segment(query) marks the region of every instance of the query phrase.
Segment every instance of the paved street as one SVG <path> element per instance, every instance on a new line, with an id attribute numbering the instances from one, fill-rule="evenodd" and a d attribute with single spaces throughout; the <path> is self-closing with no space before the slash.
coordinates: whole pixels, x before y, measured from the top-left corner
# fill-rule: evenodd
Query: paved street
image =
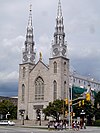
<path id="1" fill-rule="evenodd" d="M 37 129 L 30 127 L 32 128 L 28 128 L 24 127 L 25 128 L 21 127 L 15 127 L 17 126 L 13 127 L 11 127 L 5 126 L 7 127 L 3 126 L 0 126 L 0 133 L 54 133 L 59 132 L 64 133 L 68 132 L 66 133 L 76 133 L 74 132 L 82 133 L 86 133 L 84 132 L 89 133 L 100 133 L 100 127 L 87 127 L 87 129 L 81 129 L 80 131 L 76 131 L 70 130 L 70 132 L 67 128 L 67 130 L 57 131 L 52 130 L 48 131 L 47 129 Z"/>

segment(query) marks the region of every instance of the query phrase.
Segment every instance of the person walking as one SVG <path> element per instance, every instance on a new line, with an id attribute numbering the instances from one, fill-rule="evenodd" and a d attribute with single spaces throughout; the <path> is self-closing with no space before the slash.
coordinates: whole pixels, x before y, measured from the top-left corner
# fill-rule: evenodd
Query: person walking
<path id="1" fill-rule="evenodd" d="M 48 130 L 50 130 L 50 122 L 48 122 Z"/>

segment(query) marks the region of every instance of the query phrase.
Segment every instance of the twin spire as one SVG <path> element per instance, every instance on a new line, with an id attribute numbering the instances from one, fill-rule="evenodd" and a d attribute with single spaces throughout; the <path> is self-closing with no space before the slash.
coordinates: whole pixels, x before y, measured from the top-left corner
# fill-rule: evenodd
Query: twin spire
<path id="1" fill-rule="evenodd" d="M 61 4 L 60 0 L 59 0 L 58 4 L 58 8 L 57 17 L 60 18 L 62 17 L 62 13 Z"/>
<path id="2" fill-rule="evenodd" d="M 23 63 L 30 63 L 35 64 L 35 55 L 36 55 L 34 51 L 34 45 L 33 36 L 34 38 L 33 33 L 32 19 L 32 5 L 30 5 L 30 10 L 28 23 L 26 36 L 25 47 L 24 51 L 23 52 Z"/>
<path id="3" fill-rule="evenodd" d="M 54 43 L 52 45 L 52 51 L 54 51 L 52 55 L 52 57 L 58 56 L 62 56 L 66 57 L 66 47 L 64 39 L 65 39 L 64 27 L 63 22 L 63 18 L 62 13 L 61 4 L 60 0 L 59 0 L 58 5 L 57 16 L 56 20 L 56 24 L 54 36 Z M 35 64 L 35 57 L 36 53 L 34 51 L 34 45 L 33 36 L 34 38 L 33 33 L 32 18 L 32 4 L 30 4 L 30 9 L 28 22 L 27 31 L 26 35 L 25 48 L 23 52 L 23 63 L 30 63 Z"/>
<path id="4" fill-rule="evenodd" d="M 30 10 L 28 23 L 28 28 L 32 28 L 32 4 L 30 4 Z"/>
<path id="5" fill-rule="evenodd" d="M 67 53 L 67 47 L 65 41 L 65 36 L 64 29 L 63 18 L 62 13 L 61 4 L 60 0 L 59 0 L 58 5 L 57 16 L 56 20 L 56 24 L 54 36 L 54 40 L 52 44 L 52 57 L 60 57 L 61 56 L 66 58 L 67 54 L 66 51 Z"/>

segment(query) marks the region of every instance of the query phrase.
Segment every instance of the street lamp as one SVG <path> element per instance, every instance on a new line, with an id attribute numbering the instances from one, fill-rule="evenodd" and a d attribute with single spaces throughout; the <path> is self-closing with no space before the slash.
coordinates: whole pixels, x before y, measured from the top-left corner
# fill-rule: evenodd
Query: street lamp
<path id="1" fill-rule="evenodd" d="M 37 120 L 40 121 L 39 125 L 41 126 L 41 110 L 39 109 L 36 110 L 37 116 Z"/>
<path id="2" fill-rule="evenodd" d="M 8 115 L 9 116 L 10 115 L 9 111 L 6 115 L 6 119 L 9 119 Z"/>
<path id="3" fill-rule="evenodd" d="M 20 109 L 19 111 L 22 119 L 22 125 L 24 125 L 24 118 L 25 110 L 24 109 Z"/>

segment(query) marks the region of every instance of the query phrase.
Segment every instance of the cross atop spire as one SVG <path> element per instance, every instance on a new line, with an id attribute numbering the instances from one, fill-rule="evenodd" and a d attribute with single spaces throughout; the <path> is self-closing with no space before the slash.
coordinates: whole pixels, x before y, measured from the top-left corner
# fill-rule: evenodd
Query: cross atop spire
<path id="1" fill-rule="evenodd" d="M 57 15 L 58 19 L 60 17 L 62 17 L 62 13 L 61 4 L 60 0 L 59 0 L 58 5 L 58 10 Z"/>
<path id="2" fill-rule="evenodd" d="M 32 11 L 32 4 L 30 4 L 30 11 Z"/>
<path id="3" fill-rule="evenodd" d="M 32 4 L 30 4 L 30 10 L 28 23 L 28 28 L 32 28 Z"/>

